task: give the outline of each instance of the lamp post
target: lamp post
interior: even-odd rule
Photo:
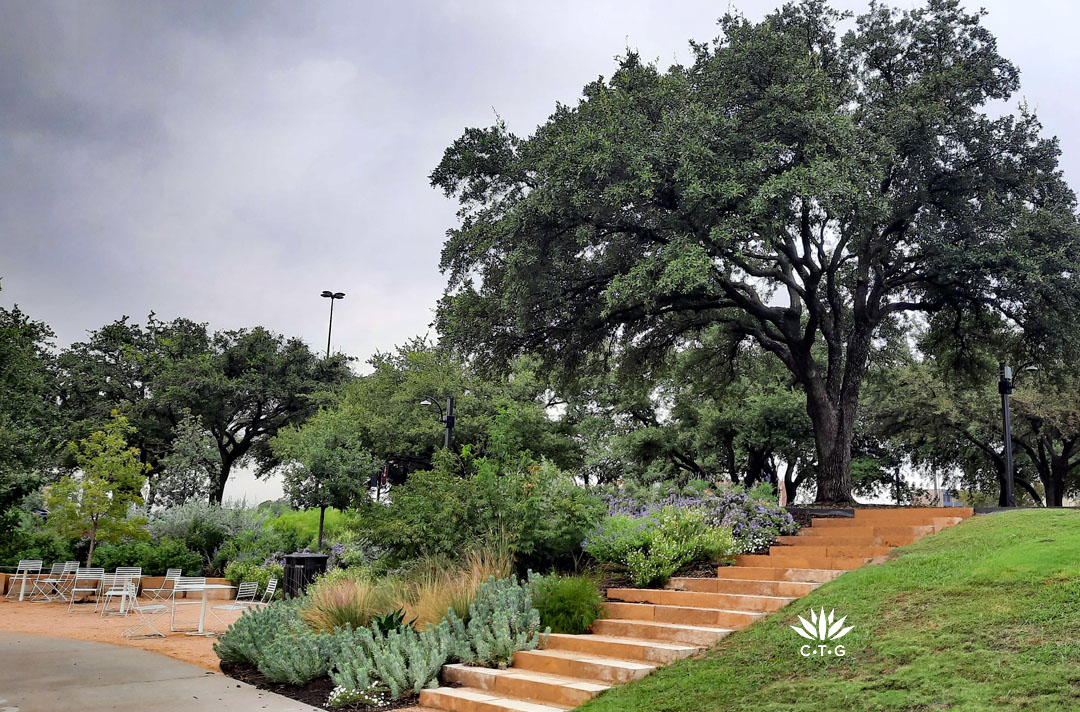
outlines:
[[[1013,388],[1013,373],[1011,367],[1002,361],[999,365],[999,391],[1002,400],[1003,422],[1004,455],[1005,463],[1005,507],[1015,507],[1015,502],[1013,475],[1013,455],[1011,437],[1011,422],[1009,398]]]
[[[343,299],[345,295],[343,292],[332,292],[328,290],[324,290],[321,294],[322,297],[330,299],[330,311],[327,343],[326,358],[330,357],[333,312],[334,302],[337,300]]]
[[[448,449],[451,447],[454,426],[456,418],[454,413],[455,399],[452,395],[447,398],[447,406],[445,412],[437,399],[430,397],[426,397],[419,404],[429,406],[434,405],[439,411],[439,422],[445,424],[444,447]]]

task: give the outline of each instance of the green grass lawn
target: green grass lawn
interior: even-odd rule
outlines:
[[[636,683],[611,690],[583,707],[586,712],[625,712],[777,710],[1080,710],[1080,511],[1027,510],[972,518],[959,526],[894,552],[890,562],[850,572],[748,629],[731,634],[701,657],[673,664]],[[845,616],[854,629],[840,641],[848,651],[845,657],[802,657],[798,648],[807,643],[787,626],[821,608]]]

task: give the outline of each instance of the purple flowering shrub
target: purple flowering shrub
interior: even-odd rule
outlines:
[[[723,557],[762,549],[770,545],[777,536],[796,533],[798,527],[788,512],[771,501],[765,488],[748,491],[736,485],[714,487],[700,482],[682,489],[669,485],[635,488],[631,485],[607,496],[607,516],[590,531],[582,545],[583,549],[598,561],[626,566],[635,585],[650,585],[664,581],[682,565],[703,560],[717,561]]]
[[[729,527],[708,525],[708,510],[699,506],[677,506],[667,503],[656,507],[646,507],[633,511],[615,510],[591,531],[582,545],[583,549],[598,561],[625,566],[634,585],[639,587],[662,584],[678,569],[688,563],[703,559],[716,561],[734,553],[735,543]]]

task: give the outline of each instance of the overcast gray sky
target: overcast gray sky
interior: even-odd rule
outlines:
[[[374,2],[192,1],[0,0],[0,305],[15,304],[54,327],[62,346],[125,314],[142,319],[151,309],[166,320],[181,315],[220,328],[260,325],[325,346],[327,301],[317,296],[324,288],[348,293],[335,310],[334,347],[361,359],[427,330],[444,282],[437,268],[444,231],[454,223],[455,206],[427,185],[427,175],[465,126],[490,126],[497,111],[517,134],[526,135],[560,102],[575,102],[584,83],[612,72],[615,57],[629,46],[666,66],[687,57],[687,40],[714,38],[717,18],[730,7],[757,19],[779,0],[733,2],[602,0],[528,2],[473,0]],[[1066,176],[1075,184],[1080,175],[1078,6],[1070,2],[999,0],[984,3],[1002,52],[1022,69],[1022,96],[1062,144]],[[244,480],[229,492],[260,500],[278,490]],[[863,10],[865,2],[835,2],[836,7]]]

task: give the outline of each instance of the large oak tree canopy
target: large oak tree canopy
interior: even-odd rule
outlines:
[[[1018,70],[998,54],[995,40],[974,16],[948,0],[933,0],[924,8],[900,13],[874,4],[842,38],[836,35],[841,17],[818,1],[786,6],[757,24],[731,14],[721,20],[722,36],[711,45],[693,45],[694,63],[661,71],[629,53],[611,78],[590,83],[577,106],[560,106],[529,139],[517,138],[503,126],[467,130],[446,152],[431,181],[461,202],[460,226],[449,231],[441,263],[450,280],[438,317],[443,335],[474,353],[498,361],[525,350],[538,352],[552,364],[573,370],[598,349],[678,348],[714,324],[755,340],[784,363],[807,394],[807,408],[816,432],[818,501],[850,501],[850,451],[859,390],[880,329],[904,325],[906,316],[952,309],[997,311],[1018,327],[1045,316],[1046,296],[1059,308],[1075,308],[1078,246],[1074,196],[1057,169],[1057,141],[1040,137],[1036,118],[1022,107],[1013,114],[997,110],[1018,88]]]

